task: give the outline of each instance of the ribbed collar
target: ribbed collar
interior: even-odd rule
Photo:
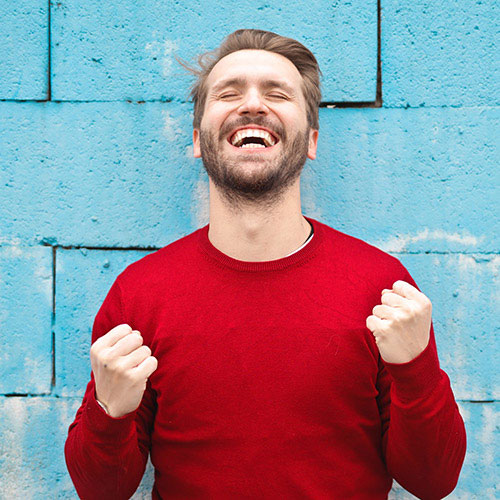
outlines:
[[[267,261],[244,261],[233,258],[225,254],[216,248],[210,241],[208,237],[209,224],[201,228],[198,233],[199,248],[209,257],[224,267],[228,267],[239,271],[254,272],[281,270],[304,262],[308,260],[315,254],[317,249],[323,241],[323,234],[321,224],[314,219],[304,216],[312,225],[314,230],[314,236],[309,243],[299,250],[291,255],[278,259]]]

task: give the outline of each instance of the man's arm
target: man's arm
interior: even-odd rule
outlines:
[[[156,361],[128,325],[123,324],[119,284],[115,281],[95,319],[92,334],[92,374],[81,405],[69,429],[65,447],[65,456],[68,469],[79,496],[84,499],[114,499],[129,498],[136,490],[144,473],[150,446],[150,435],[155,413],[155,395],[146,379],[156,367]]]
[[[465,428],[451,389],[449,378],[439,365],[428,299],[419,292],[408,272],[404,282],[395,282],[390,295],[401,295],[405,300],[387,296],[387,290],[382,295],[382,307],[376,306],[373,311],[381,321],[371,321],[367,317],[367,326],[373,332],[380,352],[378,385],[379,393],[378,402],[382,419],[383,449],[388,471],[404,488],[421,499],[439,499],[447,495],[455,488],[465,455],[466,443]]]

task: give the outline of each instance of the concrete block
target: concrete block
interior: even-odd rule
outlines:
[[[375,0],[367,2],[361,0],[328,2],[314,0],[306,5],[298,0],[288,2],[243,0],[232,6],[212,0],[207,1],[165,2],[150,0],[139,4],[90,1],[83,4],[75,0],[66,0],[52,5],[52,89],[54,100],[185,100],[192,77],[174,60],[174,54],[186,60],[195,60],[198,54],[214,48],[232,31],[242,28],[255,28],[273,31],[299,40],[315,53],[324,75],[324,101],[346,101],[374,100],[376,87],[377,27],[377,5]]]
[[[2,158],[0,165],[0,185],[4,186],[0,208],[0,231],[7,237],[16,236],[33,244],[45,241],[54,244],[83,246],[161,246],[188,233],[197,219],[196,208],[199,196],[196,190],[200,169],[192,156],[190,105],[107,103],[58,104],[52,103],[0,103],[0,121],[2,128],[0,143]]]
[[[45,0],[21,0],[14,2],[0,2],[0,18],[2,22],[2,35],[0,39],[0,99],[12,99],[16,100],[29,99],[47,99],[48,85],[48,62],[49,46],[48,23],[48,10],[49,2]]]
[[[56,354],[56,381],[55,394],[63,396],[82,396],[90,377],[90,359],[91,331],[94,318],[114,280],[125,267],[149,253],[145,251],[66,250],[61,249],[57,251],[56,264],[56,320],[55,324]]]
[[[500,108],[377,109],[322,109],[320,115],[320,129],[317,159],[307,164],[301,182],[303,212],[317,218],[340,230],[369,242],[386,251],[407,252],[429,251],[474,253],[479,252],[497,252],[500,245],[499,232],[491,229],[498,226],[500,174],[496,149]]]
[[[440,0],[432,2],[421,0],[403,2],[396,0],[382,1],[382,41],[381,46],[382,62],[383,100],[385,107],[456,106],[479,106],[498,105],[500,97],[500,64],[494,39],[498,36],[498,2],[476,0],[465,2],[458,0]]]
[[[498,321],[500,314],[500,283],[499,276],[500,256],[491,254],[455,254],[395,254],[407,268],[421,290],[433,303],[433,323],[441,366],[450,378],[455,397],[464,400],[498,400],[500,396],[500,379],[498,371],[500,325]]]
[[[27,247],[13,244],[6,246],[0,246],[0,344],[1,348],[0,359],[0,393],[28,393],[37,394],[49,392],[51,388],[52,370],[52,335],[51,331],[52,311],[52,249],[48,247]]]

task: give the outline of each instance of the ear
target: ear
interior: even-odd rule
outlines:
[[[307,157],[312,160],[316,159],[316,154],[318,137],[319,133],[318,130],[311,129],[309,133],[309,141],[308,152]]]
[[[201,158],[200,139],[200,133],[199,129],[195,128],[193,130],[193,156],[196,158]]]

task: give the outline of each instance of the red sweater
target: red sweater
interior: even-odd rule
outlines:
[[[155,469],[154,499],[386,499],[393,478],[415,495],[427,499],[441,498],[454,489],[465,454],[465,430],[446,373],[440,370],[432,325],[429,345],[416,359],[404,364],[382,363],[374,338],[364,323],[380,300],[382,290],[400,279],[417,286],[399,260],[364,242],[307,217],[314,226],[314,236],[308,244],[290,256],[267,262],[243,262],[221,253],[208,240],[208,225],[132,264],[117,277],[94,321],[92,341],[123,322],[140,331],[159,363],[149,381],[141,405],[134,413],[114,420],[96,402],[92,376],[74,422],[70,426],[65,451],[68,469],[79,494],[84,500],[130,498],[140,482],[149,452]]]

